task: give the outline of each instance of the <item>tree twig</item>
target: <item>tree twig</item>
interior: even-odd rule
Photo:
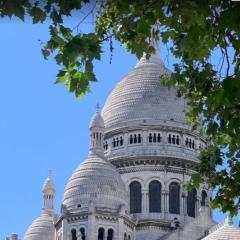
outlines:
[[[97,0],[96,0],[93,6],[90,11],[86,14],[76,26],[71,29],[73,30],[77,29],[77,33],[79,30],[78,29],[81,24],[91,15],[89,14],[92,14],[94,10],[95,9],[97,4]]]

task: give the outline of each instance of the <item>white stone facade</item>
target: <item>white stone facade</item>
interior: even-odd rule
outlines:
[[[54,215],[53,201],[55,194],[55,188],[50,178],[45,182],[43,192],[44,202],[42,215],[34,221],[25,234],[24,240],[165,240],[198,240],[211,233],[211,229],[215,224],[211,217],[210,204],[211,191],[204,184],[198,189],[188,192],[184,186],[190,179],[195,165],[198,163],[198,155],[201,148],[207,145],[206,139],[196,131],[192,131],[186,123],[185,114],[187,107],[185,98],[177,98],[175,89],[169,89],[160,85],[160,76],[167,76],[171,73],[165,67],[159,57],[158,52],[149,59],[143,57],[132,71],[118,83],[108,98],[101,114],[98,108],[90,123],[90,142],[89,154],[86,160],[79,165],[70,178],[65,188],[60,216]]]

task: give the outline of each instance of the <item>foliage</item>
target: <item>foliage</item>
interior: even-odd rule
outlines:
[[[193,175],[193,184],[197,185],[204,181],[208,181],[210,187],[216,189],[216,196],[213,202],[213,207],[219,207],[224,211],[230,211],[232,215],[236,214],[240,206],[240,66],[240,13],[240,3],[227,0],[203,0],[199,1],[187,0],[147,0],[143,1],[131,0],[111,0],[90,2],[86,0],[48,0],[44,1],[14,0],[8,1],[0,0],[0,11],[1,17],[8,16],[16,16],[23,20],[25,15],[31,15],[33,23],[45,22],[48,18],[52,21],[49,28],[51,37],[42,50],[43,55],[46,59],[50,54],[54,54],[56,61],[61,67],[56,82],[66,84],[70,92],[74,92],[77,97],[81,97],[89,91],[89,83],[96,80],[93,67],[93,60],[100,60],[103,42],[114,38],[124,45],[129,51],[140,57],[144,52],[149,56],[154,50],[147,40],[152,36],[157,39],[159,34],[157,29],[151,29],[156,22],[161,22],[161,35],[163,43],[172,42],[170,51],[180,62],[174,66],[175,70],[171,77],[165,82],[170,86],[177,86],[179,96],[183,95],[187,97],[189,104],[188,119],[195,129],[201,122],[208,136],[208,147],[201,152],[201,162],[197,168],[198,174]],[[72,11],[80,9],[89,2],[89,11],[86,17],[90,14],[95,13],[95,31],[90,33],[79,33],[65,26],[63,20],[67,16],[71,16]],[[216,52],[220,52],[219,63],[217,67],[211,57]],[[78,23],[80,27],[85,18]]]

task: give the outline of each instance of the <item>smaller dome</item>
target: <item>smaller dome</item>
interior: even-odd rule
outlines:
[[[98,128],[104,128],[104,121],[102,117],[99,109],[99,105],[96,106],[96,111],[92,118],[90,122],[90,129],[95,127]]]
[[[78,168],[74,171],[67,184],[65,188],[63,199],[63,205],[67,211],[78,211],[85,210],[90,207],[91,202],[96,207],[112,209],[113,210],[120,210],[121,206],[126,205],[124,206],[128,207],[128,194],[125,187],[120,175],[112,164],[106,160],[105,160],[103,156],[98,155],[93,152],[90,152],[87,160],[81,163]]]
[[[239,240],[240,238],[240,229],[234,226],[232,221],[231,218],[228,217],[225,222],[216,226],[215,226],[213,230],[210,230],[210,234],[204,238],[202,239],[205,240]]]
[[[33,221],[33,222],[29,227],[26,232],[23,239],[26,240],[53,240],[54,238],[54,220],[53,216],[45,213],[42,213],[37,219]]]

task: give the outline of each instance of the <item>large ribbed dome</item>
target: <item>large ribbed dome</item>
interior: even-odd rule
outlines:
[[[24,240],[53,240],[54,238],[54,223],[53,216],[46,213],[42,213],[41,216],[36,219],[29,227],[26,232],[24,236]]]
[[[75,210],[82,211],[80,210],[88,208],[90,203],[92,202],[94,206],[108,208],[112,209],[117,210],[123,205],[128,206],[128,195],[123,182],[120,175],[116,170],[115,167],[108,162],[101,156],[90,152],[88,159],[79,165],[79,167],[74,171],[67,184],[65,190],[62,204],[68,211]]]
[[[174,123],[174,125],[185,126],[185,111],[186,104],[184,98],[177,98],[175,89],[169,89],[160,85],[160,76],[169,75],[170,71],[166,69],[160,59],[154,54],[148,61],[144,56],[134,69],[118,83],[111,93],[106,102],[102,113],[106,129],[124,126],[130,126],[143,123],[151,125],[162,123],[164,125]]]

